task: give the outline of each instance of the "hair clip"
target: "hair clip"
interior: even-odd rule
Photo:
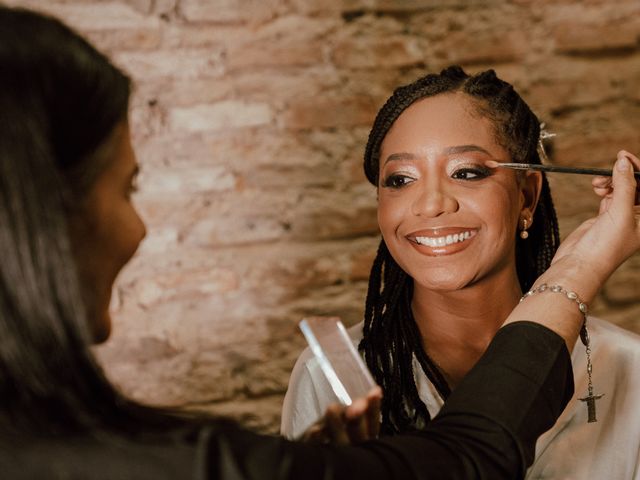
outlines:
[[[551,163],[546,153],[544,146],[543,141],[556,136],[556,134],[548,131],[545,127],[546,127],[546,123],[540,123],[540,131],[538,141],[538,152],[543,163]]]

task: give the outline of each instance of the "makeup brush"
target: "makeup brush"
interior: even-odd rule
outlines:
[[[530,170],[554,173],[562,173],[577,174],[601,176],[612,176],[612,169],[573,167],[555,166],[538,164],[516,163],[503,163],[491,160],[485,162],[485,165],[490,168],[499,168],[497,167],[508,168],[518,170]],[[634,172],[635,178],[640,179],[640,172]]]

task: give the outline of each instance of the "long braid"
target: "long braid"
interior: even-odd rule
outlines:
[[[359,347],[375,379],[384,391],[382,406],[382,432],[388,434],[420,428],[430,422],[430,413],[420,398],[414,377],[413,362],[415,358],[426,375],[445,400],[451,391],[442,373],[424,350],[421,336],[412,313],[413,280],[395,262],[383,240],[380,245],[372,267],[366,301],[363,337]],[[473,76],[467,75],[462,68],[454,65],[437,74],[430,74],[408,85],[398,88],[379,111],[369,136],[364,159],[364,172],[373,185],[378,186],[379,154],[381,145],[388,131],[402,112],[417,100],[447,92],[464,92],[472,98],[477,109],[494,123],[497,141],[507,149],[513,160],[519,162],[540,163],[537,147],[539,132],[539,121],[511,85],[497,78],[492,69]],[[516,237],[516,267],[521,288],[524,292],[529,289],[537,277],[547,269],[559,244],[558,225],[548,183],[543,174],[541,195],[526,242]]]

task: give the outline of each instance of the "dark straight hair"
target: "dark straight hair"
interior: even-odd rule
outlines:
[[[109,383],[89,350],[91,339],[67,225],[68,215],[110,160],[104,151],[111,141],[115,127],[127,118],[130,89],[130,79],[80,36],[56,19],[25,10],[0,7],[0,255],[0,432],[22,431],[57,432],[106,426],[134,430],[142,417],[152,424],[163,424],[164,418],[123,398]]]
[[[443,375],[423,349],[421,336],[411,310],[413,280],[397,265],[382,239],[372,267],[366,300],[363,338],[359,346],[374,377],[384,392],[382,403],[382,433],[396,433],[423,427],[432,417],[419,397],[414,378],[413,365],[414,356],[443,399],[449,395],[450,389]],[[498,78],[492,69],[470,76],[457,65],[443,70],[440,74],[429,74],[408,85],[397,88],[378,113],[370,133],[364,156],[364,173],[373,186],[378,186],[380,147],[389,129],[405,109],[420,99],[446,93],[461,93],[467,95],[479,114],[490,119],[494,127],[497,141],[508,151],[513,162],[541,163],[537,148],[540,131],[539,120],[510,84]],[[544,173],[541,194],[526,241],[516,237],[516,268],[522,291],[527,291],[536,279],[548,268],[560,242],[557,219],[547,180]]]

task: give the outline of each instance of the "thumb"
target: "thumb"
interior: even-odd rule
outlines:
[[[631,162],[623,152],[618,153],[618,159],[615,164],[613,171],[613,196],[611,206],[613,210],[617,210],[624,211],[634,204],[636,189],[636,183]]]

